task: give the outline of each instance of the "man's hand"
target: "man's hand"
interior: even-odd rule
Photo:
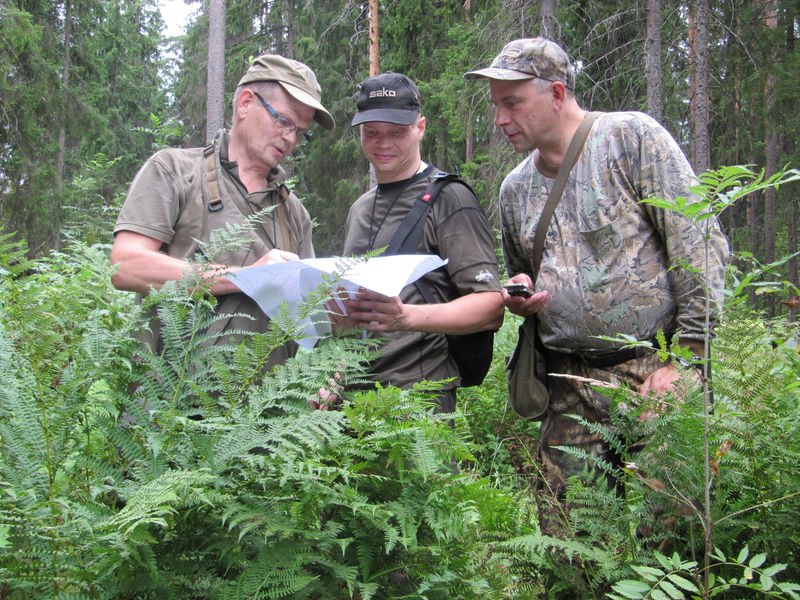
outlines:
[[[272,249],[257,260],[250,266],[259,266],[279,263],[299,260],[299,256],[296,254],[291,252],[278,249]]]
[[[349,300],[347,304],[348,308],[348,316],[355,322],[356,327],[378,332],[388,332],[408,330],[411,326],[409,318],[409,306],[405,305],[398,296],[390,297],[368,290],[361,288],[355,298]]]
[[[680,378],[680,372],[674,365],[670,363],[649,374],[639,389],[640,393],[645,396],[651,393],[658,395],[662,395],[674,389],[674,382]]]
[[[350,305],[351,301],[346,290],[342,288],[333,291],[333,298],[324,304],[331,324],[332,331],[339,334],[360,328],[358,322],[351,316],[352,310]]]
[[[511,296],[504,288],[502,292],[503,301],[505,305],[511,313],[524,317],[530,316],[536,313],[545,306],[549,295],[547,291],[536,293],[527,298],[520,296]],[[526,274],[519,274],[510,279],[505,283],[522,283],[527,287],[533,289],[533,283],[531,277]]]
[[[355,297],[345,301],[347,317],[341,318],[335,316],[330,320],[335,327],[340,322],[347,324],[347,329],[365,329],[372,332],[414,331],[454,335],[463,335],[486,330],[496,330],[502,325],[504,310],[501,294],[495,291],[479,292],[470,293],[448,302],[424,304],[404,303],[399,296],[389,297],[361,287]]]
[[[336,409],[342,404],[342,395],[343,378],[339,372],[334,372],[333,377],[329,378],[327,383],[328,387],[321,387],[315,395],[307,401],[308,407],[315,410],[320,410],[324,411]]]
[[[181,280],[193,267],[187,260],[169,256],[161,250],[162,242],[144,235],[129,231],[120,231],[115,237],[110,258],[112,265],[120,265],[112,280],[112,284],[119,289],[145,294],[149,292],[151,287],[159,289],[168,281]],[[210,283],[209,292],[215,295],[220,295],[240,292],[239,288],[227,279],[227,274],[246,268],[212,263],[204,266],[203,277]],[[249,266],[272,264],[300,259],[295,253],[276,249],[272,249]]]
[[[639,392],[644,396],[652,395],[657,396],[662,396],[669,392],[674,390],[674,382],[678,380],[682,374],[680,368],[671,363],[649,374],[648,376],[639,388]],[[664,410],[665,406],[664,402],[658,402],[657,407],[657,411],[646,411],[639,416],[640,420],[646,421],[651,419]],[[696,369],[692,369],[691,377],[696,381],[699,379],[699,374]]]

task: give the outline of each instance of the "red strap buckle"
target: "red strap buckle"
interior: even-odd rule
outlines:
[[[429,202],[431,198],[431,194],[430,193],[426,193],[420,198],[425,202]]]

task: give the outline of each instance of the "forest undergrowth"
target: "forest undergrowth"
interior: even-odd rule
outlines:
[[[3,235],[0,244],[0,598],[295,598],[299,599],[488,598],[800,598],[797,517],[800,512],[800,362],[798,325],[783,319],[767,320],[738,301],[749,275],[732,270],[729,299],[707,363],[710,378],[683,380],[659,417],[643,422],[637,416],[649,407],[626,390],[606,390],[612,399],[614,430],[603,432],[622,458],[618,466],[599,462],[568,486],[569,514],[535,484],[539,475],[533,454],[539,423],[520,420],[507,408],[503,356],[513,348],[516,322],[510,317],[496,336],[494,364],[483,386],[461,390],[457,415],[434,415],[428,388],[345,392],[341,410],[313,411],[308,402],[336,371],[351,383],[361,381],[373,347],[349,338],[332,338],[263,376],[271,350],[300,335],[297,321],[285,312],[267,334],[250,336],[240,347],[211,347],[203,332],[216,318],[212,299],[185,282],[151,294],[167,344],[160,355],[146,350],[137,339],[144,308],[109,285],[108,247],[77,244],[40,260],[26,261],[24,248]],[[300,311],[312,316],[331,291],[323,288]],[[543,516],[559,523],[558,535],[543,536],[537,524]],[[609,485],[604,473],[613,473],[619,485]],[[623,440],[644,441],[635,450]],[[675,352],[665,339],[662,352]]]

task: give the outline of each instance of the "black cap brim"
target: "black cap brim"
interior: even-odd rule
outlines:
[[[406,126],[414,123],[419,116],[420,112],[398,109],[380,108],[359,112],[352,118],[351,126],[359,125],[368,122],[387,122]]]

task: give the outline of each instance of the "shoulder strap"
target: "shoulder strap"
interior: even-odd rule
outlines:
[[[205,182],[206,186],[207,210],[212,213],[220,211],[224,206],[224,201],[221,195],[221,187],[216,166],[214,144],[212,143],[204,147]],[[289,247],[281,249],[295,252],[294,236],[288,221],[288,212],[287,201],[291,193],[282,182],[276,192],[276,206],[271,217],[276,220],[281,230],[282,240]],[[276,247],[276,242],[271,239],[262,227],[255,227],[254,232],[268,247],[272,248]],[[233,195],[233,201],[242,215],[252,214],[252,209],[245,205],[238,196]]]
[[[566,152],[564,160],[559,169],[555,182],[544,207],[536,228],[534,239],[532,279],[534,283],[538,277],[544,246],[545,238],[556,206],[561,199],[569,173],[574,165],[582,149],[589,131],[593,123],[602,113],[598,112],[587,112],[571,140]]]
[[[416,197],[416,201],[395,233],[386,251],[387,255],[415,253],[417,248],[422,231],[422,227],[429,212],[436,200],[442,188],[450,182],[457,181],[468,187],[470,187],[455,174],[442,172],[436,175],[427,189]]]
[[[415,202],[393,237],[385,253],[389,255],[416,253],[425,220],[443,187],[449,183],[456,181],[462,184],[472,191],[469,185],[453,173],[440,172],[436,175],[427,189],[418,196]],[[435,303],[435,298],[421,277],[415,284],[426,303]]]
[[[216,212],[222,209],[224,205],[221,195],[215,161],[214,154],[214,147],[213,143],[206,146],[203,151],[205,168],[206,181],[208,192],[208,203],[207,207],[210,212]]]
[[[276,202],[277,206],[274,210],[273,217],[278,220],[278,224],[281,230],[284,244],[288,244],[288,248],[280,248],[282,249],[297,253],[298,249],[295,245],[294,238],[289,222],[289,212],[288,203],[290,192],[288,188],[281,182],[276,193]]]

